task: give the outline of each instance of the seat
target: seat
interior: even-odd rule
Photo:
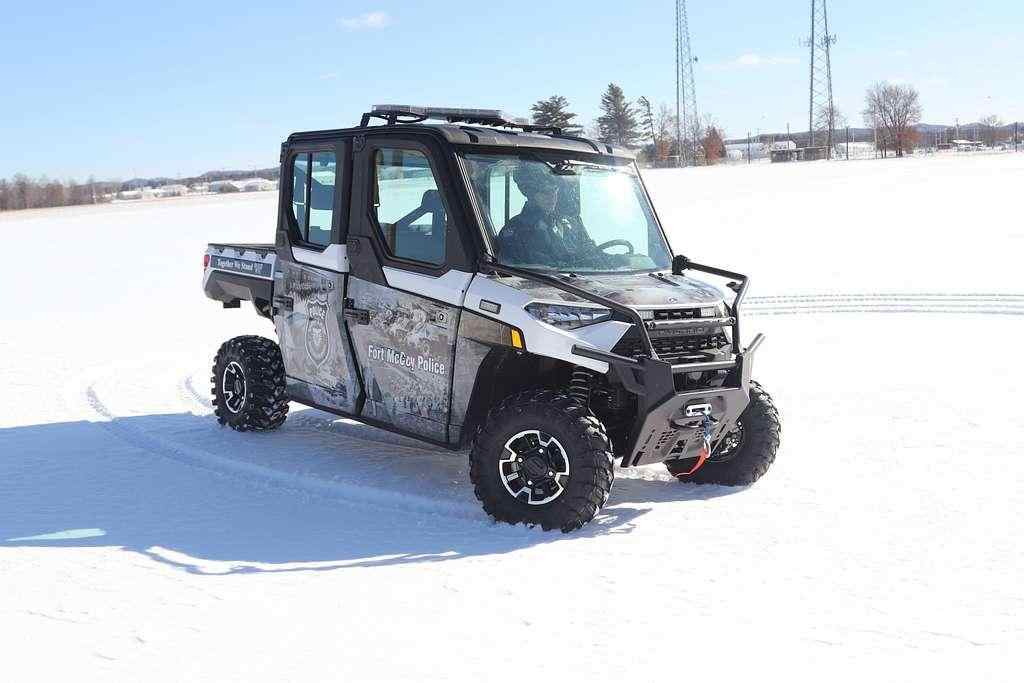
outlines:
[[[393,250],[397,256],[432,263],[443,263],[447,220],[443,201],[438,189],[429,189],[422,194],[420,206],[395,223]],[[431,222],[429,234],[419,225],[413,223],[430,213]]]

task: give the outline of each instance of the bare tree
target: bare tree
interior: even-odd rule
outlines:
[[[12,180],[0,179],[0,211],[63,206],[82,204],[89,204],[107,201],[103,187],[112,183],[97,183],[92,177],[87,184],[81,185],[71,180],[64,182],[49,179],[44,176],[38,179],[32,179],[22,174],[16,174]]]
[[[1001,129],[1005,125],[1003,121],[998,115],[992,114],[981,119],[979,123],[981,127],[980,136],[986,146],[992,147],[1002,141],[1006,137]]]
[[[883,82],[877,82],[868,89],[865,99],[866,106],[863,112],[865,122],[876,129],[879,133],[883,150],[890,145],[894,148],[898,157],[913,149],[914,126],[920,122],[922,113],[918,91],[913,86]]]
[[[849,124],[844,114],[833,106],[830,111],[827,104],[822,104],[814,113],[814,131],[821,134],[820,138],[825,139],[828,132],[828,121],[831,120],[831,128],[833,128],[833,148],[837,147],[842,141],[846,139],[846,128]]]
[[[660,164],[665,164],[673,154],[678,154],[676,142],[676,117],[671,108],[663,102],[659,107],[654,119],[656,158]]]

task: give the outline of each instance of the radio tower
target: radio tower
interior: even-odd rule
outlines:
[[[831,158],[834,140],[835,115],[830,57],[830,49],[836,42],[836,37],[829,32],[827,0],[811,0],[811,19],[810,38],[803,43],[810,48],[810,88],[809,123],[810,147],[816,147],[815,119],[820,117],[818,123],[822,129],[818,142],[824,137],[828,157]]]
[[[693,67],[695,60],[692,55],[686,5],[685,0],[676,0],[676,135],[680,166],[696,164],[699,156],[697,135],[699,130],[699,119],[696,103]]]

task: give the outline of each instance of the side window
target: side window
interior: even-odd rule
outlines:
[[[309,159],[308,153],[296,157],[293,166],[292,197],[292,207],[296,225],[301,235],[305,231],[308,200],[307,199]],[[304,233],[301,238],[305,239]]]
[[[325,246],[330,243],[337,172],[336,156],[334,152],[315,152],[302,154],[296,156],[293,164],[292,195],[291,201],[295,223],[302,241],[318,245]]]
[[[390,252],[397,257],[433,264],[443,264],[445,260],[445,244],[447,229],[447,213],[427,157],[419,151],[402,149],[382,149],[376,151],[374,157],[374,188],[373,207],[378,226]]]

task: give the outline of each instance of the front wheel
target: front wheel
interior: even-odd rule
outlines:
[[[545,530],[558,529],[567,532],[577,529],[593,519],[607,501],[614,477],[613,455],[611,445],[603,425],[589,410],[569,396],[548,390],[523,392],[508,398],[491,410],[476,436],[470,455],[470,475],[476,495],[489,515],[499,522],[539,525]]]
[[[750,382],[750,402],[731,430],[725,434],[714,444],[711,456],[700,469],[691,475],[686,474],[694,465],[693,458],[665,462],[670,473],[681,481],[686,482],[739,486],[752,484],[765,474],[775,459],[780,442],[781,427],[778,411],[768,393],[757,382]]]

